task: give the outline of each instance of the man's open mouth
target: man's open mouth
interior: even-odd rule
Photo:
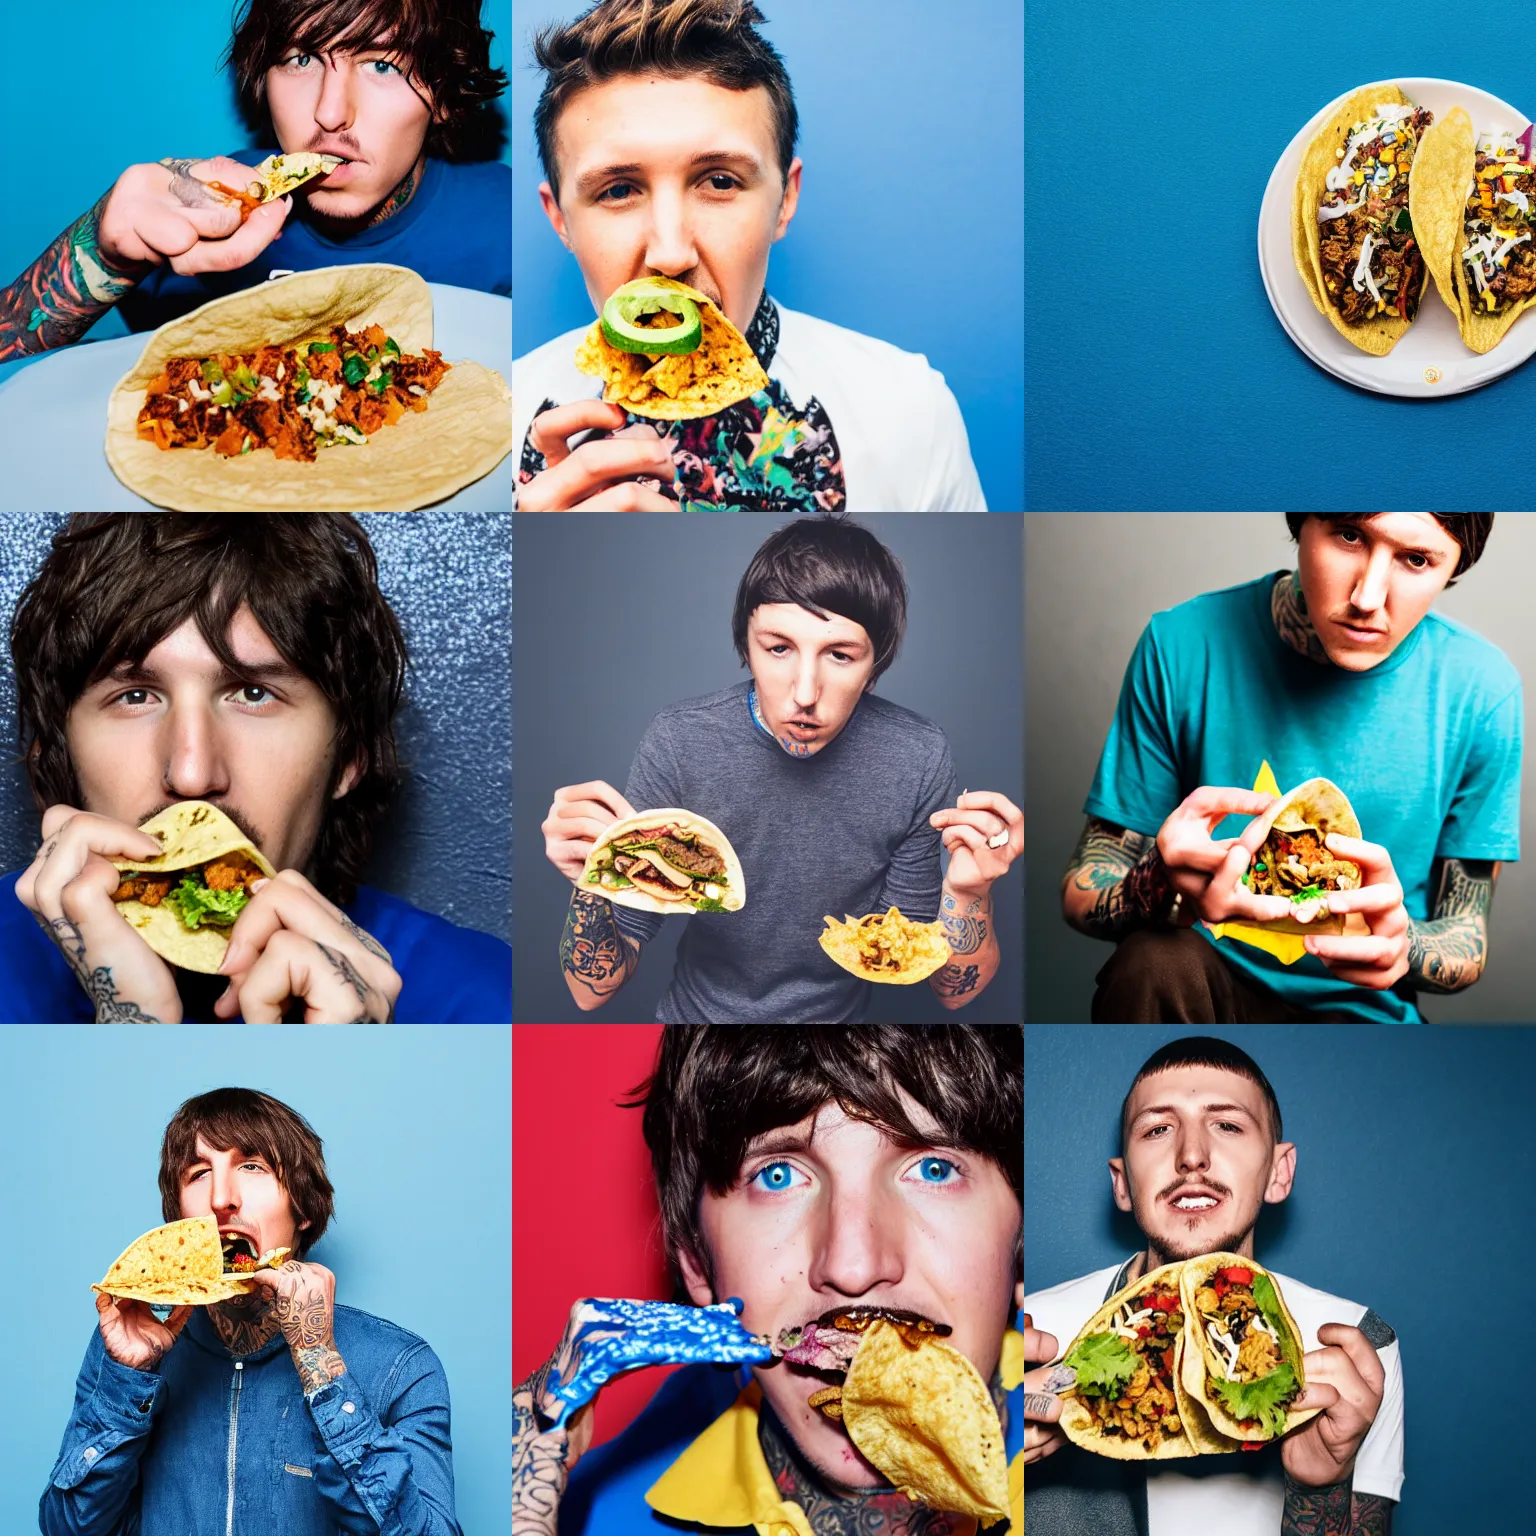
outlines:
[[[781,1330],[771,1348],[786,1363],[845,1377],[865,1333],[875,1322],[884,1321],[899,1330],[909,1341],[918,1336],[944,1337],[952,1333],[952,1328],[913,1312],[876,1306],[856,1306],[831,1310],[812,1321]],[[830,1419],[841,1420],[841,1385],[832,1385],[812,1393],[807,1401]]]
[[[225,1271],[243,1268],[255,1268],[260,1254],[253,1240],[242,1232],[232,1229],[221,1229],[220,1238]]]
[[[1203,1187],[1192,1187],[1179,1190],[1168,1198],[1168,1203],[1175,1211],[1185,1215],[1198,1215],[1214,1209],[1223,1202],[1224,1196],[1213,1190]]]

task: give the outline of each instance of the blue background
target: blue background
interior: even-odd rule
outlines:
[[[1023,13],[1016,0],[949,0],[941,9],[921,0],[760,0],[769,24],[760,30],[784,57],[801,119],[802,198],[790,231],[771,250],[768,291],[782,305],[925,355],[945,377],[960,405],[989,508],[1018,511],[1022,505],[1023,318],[1022,275]],[[595,317],[576,263],[556,238],[539,205],[540,168],[531,121],[543,78],[531,61],[531,36],[548,21],[575,19],[585,0],[524,0],[513,5],[512,105],[514,348],[517,356]]]
[[[1405,400],[1356,390],[1318,369],[1292,344],[1269,305],[1257,262],[1257,221],[1266,181],[1289,140],[1331,99],[1372,80],[1429,76],[1459,80],[1496,94],[1527,114],[1536,110],[1529,48],[1490,46],[1492,35],[1465,7],[1406,0],[1384,12],[1349,12],[1312,0],[1265,6],[1030,0],[1027,75],[1029,96],[1026,440],[1029,452],[1028,507],[1049,510],[1479,509],[1529,505],[1528,477],[1488,479],[1475,473],[1498,421],[1525,420],[1536,403],[1536,371],[1527,365],[1484,389],[1439,400]]]
[[[395,734],[406,776],[393,809],[376,835],[374,855],[365,880],[452,921],[511,941],[511,730],[508,676],[511,641],[510,515],[425,512],[360,514],[379,560],[381,588],[402,623],[411,660]],[[39,820],[25,771],[16,753],[14,676],[7,644],[0,638],[0,872],[27,866],[39,846]],[[46,555],[54,531],[68,521],[61,514],[12,514],[0,518],[0,637],[7,635],[16,600]]]
[[[243,1026],[203,1026],[190,1033],[85,1027],[15,1027],[0,1031],[0,1222],[14,1252],[25,1249],[25,1279],[8,1287],[12,1319],[0,1405],[0,1531],[36,1531],[36,1509],[70,1412],[74,1380],[96,1320],[90,1286],[135,1236],[163,1222],[156,1180],[164,1125],[188,1096],[231,1084],[265,1090],[302,1114],[322,1137],[337,1213],[312,1258],[336,1272],[338,1300],[380,1315],[425,1337],[442,1361],[450,1384],[458,1515],[467,1536],[506,1530],[510,1519],[508,1484],[511,1388],[509,1287],[510,1037],[508,1030],[453,1027],[309,1031],[302,1052],[257,1051]]]
[[[1357,1026],[1251,1026],[1207,1031],[1242,1046],[1271,1081],[1282,1108],[1285,1139],[1297,1144],[1297,1183],[1285,1204],[1264,1207],[1255,1238],[1256,1258],[1285,1274],[1374,1308],[1400,1335],[1406,1394],[1405,1482],[1392,1536],[1439,1536],[1471,1525],[1479,1531],[1530,1528],[1529,1435],[1521,1414],[1502,1410],[1521,1373],[1500,1288],[1525,1283],[1536,1260],[1536,1238],[1526,1217],[1535,1154],[1529,1132],[1530,1083],[1536,1070],[1536,1030],[1438,1027],[1399,1031]],[[1116,1263],[1145,1245],[1137,1226],[1113,1206],[1105,1160],[1119,1153],[1119,1106],[1141,1064],[1162,1044],[1191,1032],[1187,1026],[1026,1026],[1025,1137],[1025,1293]]]
[[[220,64],[232,34],[232,1],[140,0],[129,8],[110,0],[76,0],[65,12],[51,5],[7,5],[5,26],[6,80],[0,95],[0,142],[24,153],[33,169],[6,182],[4,218],[0,218],[0,287],[20,274],[132,164],[151,163],[168,156],[211,156],[254,141],[238,111],[232,78]],[[492,67],[509,68],[510,0],[484,0],[481,24],[497,34],[489,54]],[[129,334],[114,310],[87,333],[92,342]],[[0,364],[0,381],[27,363]],[[504,145],[500,160],[510,164],[510,148]]]

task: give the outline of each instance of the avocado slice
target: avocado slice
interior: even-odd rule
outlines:
[[[656,285],[645,278],[621,285],[604,304],[601,319],[602,333],[609,344],[623,351],[655,356],[685,354],[697,350],[702,340],[702,322],[698,306],[688,295]],[[682,324],[652,329],[633,324],[637,318],[660,311],[679,316]]]

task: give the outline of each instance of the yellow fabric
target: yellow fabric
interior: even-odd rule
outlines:
[[[1306,953],[1304,936],[1290,933],[1276,933],[1244,923],[1219,923],[1207,925],[1214,939],[1230,938],[1272,954],[1284,965],[1293,965]],[[1256,792],[1280,796],[1281,792],[1270,765],[1264,759],[1253,787]]]
[[[1022,1384],[1024,1373],[1023,1334],[1015,1328],[1004,1333],[1000,1365],[1001,1383],[1004,1391],[1012,1391]]]

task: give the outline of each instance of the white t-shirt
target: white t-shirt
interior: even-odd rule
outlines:
[[[1282,1526],[1284,1495],[1283,1471],[1278,1451],[1146,1464],[1149,1536],[1188,1536],[1197,1532],[1219,1532],[1221,1536],[1278,1536]],[[1352,1483],[1353,1491],[1398,1501],[1403,1481],[1403,1384],[1399,1345],[1395,1339],[1379,1352],[1386,1377],[1379,1413],[1358,1452]],[[1104,1302],[1121,1266],[1113,1266],[1025,1297],[1024,1308],[1035,1328],[1054,1335],[1063,1353]],[[1333,1321],[1357,1327],[1369,1308],[1273,1272],[1302,1336],[1304,1352],[1319,1348],[1318,1328]],[[1232,1470],[1207,1474],[1206,1467],[1231,1462]]]
[[[753,510],[826,511],[987,511],[958,404],[943,378],[923,356],[775,304],[778,339],[767,366],[770,384],[768,407],[742,403],[753,416],[725,432],[694,430],[689,453],[680,442],[673,456],[702,509],[728,510],[747,501]],[[514,361],[512,380],[514,428],[521,469],[534,468],[527,433],[533,417],[549,406],[602,395],[602,381],[577,371],[573,355],[587,328],[567,332]],[[651,422],[674,440],[690,423]]]

